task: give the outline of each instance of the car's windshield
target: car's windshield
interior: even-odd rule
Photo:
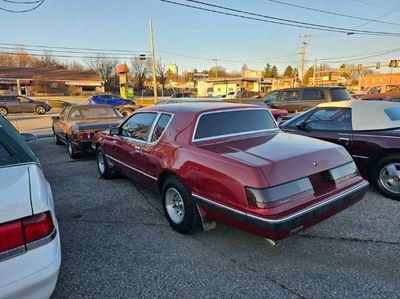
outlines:
[[[119,116],[115,110],[110,107],[97,107],[93,104],[94,107],[75,109],[75,110],[71,112],[71,119],[77,120],[82,119],[87,119],[106,118],[114,118],[119,117]]]
[[[199,119],[194,138],[196,140],[218,138],[225,136],[241,135],[249,133],[260,132],[276,128],[276,124],[270,113],[264,109],[246,109],[248,110],[221,111],[203,114]]]

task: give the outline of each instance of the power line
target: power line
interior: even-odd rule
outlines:
[[[400,12],[400,9],[384,6],[373,3],[367,2],[368,1],[358,0],[353,0],[353,1],[368,5],[374,7],[376,7],[389,10],[393,10],[399,12]]]
[[[335,12],[319,9],[308,7],[290,3],[285,2],[276,0],[265,0],[267,1],[275,3],[292,7],[294,7],[306,10],[318,12],[332,15],[344,17],[361,20],[372,22],[388,24],[393,25],[400,25],[400,23],[396,23],[384,21],[380,21],[376,19],[372,19],[361,17],[350,15]]]
[[[51,49],[49,50],[56,49],[77,50],[87,51],[91,51],[98,52],[96,51],[102,52],[104,51],[109,52],[113,52],[130,53],[134,52],[135,53],[150,53],[150,51],[148,50],[141,51],[137,50],[114,49],[108,49],[88,48],[69,47],[59,46],[54,46],[36,45],[18,44],[4,43],[0,43],[0,45],[11,46],[30,47],[46,49]]]
[[[41,1],[36,3],[39,3],[35,6],[31,8],[23,10],[14,10],[8,9],[1,7],[0,6],[0,10],[1,10],[12,13],[24,13],[29,12],[35,10],[41,6],[45,1],[46,0],[39,0]],[[25,3],[28,4],[30,3]]]
[[[377,31],[357,30],[345,28],[330,26],[316,24],[303,22],[281,18],[274,17],[255,13],[231,8],[212,4],[200,1],[192,0],[183,0],[185,1],[199,4],[205,6],[221,9],[226,11],[223,11],[197,6],[181,3],[169,0],[159,0],[159,1],[168,3],[184,7],[225,15],[241,18],[265,22],[294,27],[334,32],[337,32],[349,34],[377,35],[390,36],[400,36],[400,33],[396,32],[383,32]],[[256,16],[256,17],[245,16],[247,15]],[[263,17],[261,19],[257,17]]]
[[[0,52],[0,56],[1,54],[14,55],[22,55],[27,56],[42,57],[46,57],[49,55],[43,54],[28,53],[18,52]],[[51,55],[52,57],[61,58],[72,58],[91,59],[96,59],[100,57],[98,56],[89,56],[69,55]],[[124,59],[129,60],[135,57],[131,57],[125,56],[127,57],[117,56],[105,56],[106,58],[115,59]],[[150,57],[145,57],[148,58]]]

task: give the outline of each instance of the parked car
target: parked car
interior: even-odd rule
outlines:
[[[195,98],[195,95],[190,92],[176,92],[171,95],[171,98]]]
[[[0,298],[49,298],[54,290],[58,277],[61,261],[61,251],[59,231],[53,203],[51,188],[44,176],[39,161],[14,127],[4,118],[0,116]],[[32,135],[24,134],[25,138],[32,138]]]
[[[52,118],[52,127],[54,139],[57,145],[66,144],[67,146],[69,155],[73,159],[78,158],[81,154],[93,152],[91,146],[93,137],[96,132],[114,127],[118,125],[122,121],[123,117],[118,110],[110,105],[82,105],[66,107],[58,116]]]
[[[352,95],[353,98],[360,98],[364,96],[365,95],[372,95],[381,93],[396,92],[400,92],[400,85],[384,85],[380,86],[366,87],[363,88],[358,92]]]
[[[366,100],[383,101],[400,102],[400,92],[390,92],[386,93],[382,93],[372,94],[365,95],[360,98],[362,100]]]
[[[116,95],[110,94],[97,94],[99,95],[94,95],[90,100],[89,98],[88,104],[106,104],[114,106],[131,105],[136,105],[136,104],[133,100],[121,98],[121,97]]]
[[[217,98],[196,98],[191,97],[187,98],[167,98],[161,99],[155,104],[158,105],[172,104],[181,103],[210,103],[221,102],[221,100]]]
[[[97,164],[100,175],[104,178],[111,178],[117,171],[162,193],[165,216],[172,227],[180,233],[192,233],[199,223],[212,228],[212,221],[218,221],[267,238],[274,242],[315,224],[346,208],[361,199],[367,190],[369,184],[361,178],[351,157],[343,147],[313,139],[280,132],[270,112],[263,108],[252,105],[216,103],[162,105],[142,108],[136,111],[118,127],[96,133],[92,143],[97,155]]]
[[[36,101],[24,96],[7,95],[5,96],[0,96],[0,115],[5,116],[11,113],[35,112],[38,114],[44,114],[49,111],[53,108],[47,102]]]
[[[266,104],[272,108],[282,109],[292,112],[304,111],[314,107],[321,103],[341,101],[352,99],[346,88],[342,87],[331,87],[327,86],[325,87],[308,87],[290,88],[273,91],[266,95],[263,100]]]
[[[342,102],[322,104],[311,110],[282,124],[281,129],[288,132],[321,139],[344,146],[353,157],[363,177],[371,182],[381,194],[393,199],[400,200],[400,107],[398,103],[353,100]]]

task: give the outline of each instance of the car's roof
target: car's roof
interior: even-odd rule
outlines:
[[[107,104],[95,104],[97,105],[89,104],[86,104],[82,105],[74,105],[70,106],[71,110],[73,108],[81,109],[96,108],[102,108],[100,107],[106,108],[110,108],[114,109],[115,108],[111,105]]]
[[[151,107],[142,108],[141,110],[144,111],[148,110],[149,111],[163,111],[173,113],[177,112],[179,113],[186,112],[184,113],[190,112],[188,113],[198,114],[211,111],[225,110],[234,109],[240,109],[249,108],[260,109],[260,106],[253,105],[237,104],[221,102],[202,102],[198,103],[190,102],[188,103],[177,103],[165,105],[159,105]]]
[[[347,89],[343,86],[312,86],[306,87],[298,86],[300,87],[283,88],[285,89],[273,90],[276,91],[285,91],[290,90],[307,89]]]
[[[352,111],[352,124],[353,130],[357,131],[368,130],[381,130],[395,128],[400,128],[400,121],[395,121],[391,120],[387,114],[385,113],[385,109],[394,108],[400,108],[400,104],[396,102],[383,101],[372,101],[353,100],[345,101],[322,103],[317,106],[325,108],[329,107],[336,108],[350,108]]]

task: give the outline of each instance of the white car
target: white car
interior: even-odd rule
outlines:
[[[23,138],[8,121],[0,116],[0,298],[49,298],[54,290],[58,277],[61,260],[60,236],[54,210],[54,205],[50,186],[44,176],[39,162]]]

